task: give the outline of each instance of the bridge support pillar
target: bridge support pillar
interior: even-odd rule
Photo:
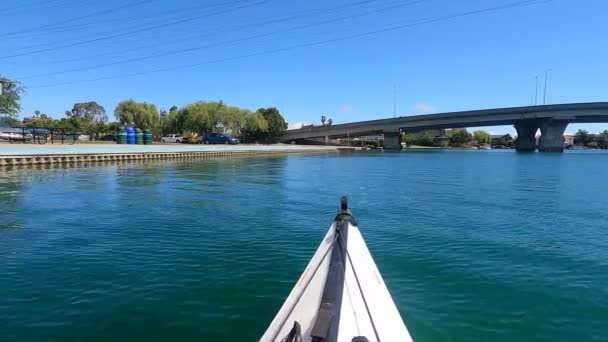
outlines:
[[[543,121],[540,125],[541,135],[539,143],[539,151],[556,152],[563,152],[564,148],[564,139],[563,135],[568,124],[568,120],[554,120],[550,119]]]
[[[534,151],[536,148],[536,140],[535,135],[539,127],[539,124],[537,120],[522,120],[516,122],[514,126],[517,132],[517,139],[515,143],[515,147],[517,151]]]
[[[397,132],[383,132],[384,138],[383,144],[383,148],[386,150],[400,150],[402,149],[401,140],[401,134],[398,130]]]

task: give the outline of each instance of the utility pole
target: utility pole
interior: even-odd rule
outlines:
[[[159,115],[160,133],[160,138],[162,141],[163,133],[163,119],[167,116],[167,112],[163,109],[161,109],[160,113],[159,111]]]
[[[393,118],[396,118],[397,114],[397,89],[396,85],[394,85],[393,100]]]
[[[544,87],[543,100],[543,104],[546,104],[546,100],[547,86],[547,80],[548,72],[553,70],[551,69],[546,69],[545,72]]]
[[[535,78],[535,103],[534,101],[535,107],[538,103],[538,75],[536,75]]]

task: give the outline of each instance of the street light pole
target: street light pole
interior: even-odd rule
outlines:
[[[546,100],[547,84],[547,80],[548,72],[553,70],[551,69],[546,69],[545,72],[544,87],[543,100],[543,104],[546,104]]]
[[[534,105],[536,106],[538,102],[537,99],[538,101],[538,75],[536,75],[535,78],[535,98]]]
[[[396,118],[397,114],[397,87],[395,84],[393,88],[394,92],[393,93],[393,118]]]

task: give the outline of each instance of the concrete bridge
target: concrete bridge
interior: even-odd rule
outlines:
[[[507,125],[514,125],[518,136],[516,143],[516,149],[520,151],[532,151],[536,149],[535,134],[539,128],[542,134],[539,143],[539,151],[564,151],[564,140],[563,135],[568,123],[595,123],[608,122],[608,102],[594,102],[592,103],[578,103],[502,108],[420,115],[402,117],[322,126],[310,126],[295,130],[289,130],[282,140],[286,142],[310,139],[352,137],[376,134],[384,134],[384,147],[388,149],[401,149],[401,132],[422,130],[427,129],[473,127]]]

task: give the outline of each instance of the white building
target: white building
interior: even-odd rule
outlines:
[[[307,126],[312,125],[307,123],[301,122],[296,122],[294,123],[288,123],[288,127],[287,130],[301,129],[302,128],[305,126]]]

